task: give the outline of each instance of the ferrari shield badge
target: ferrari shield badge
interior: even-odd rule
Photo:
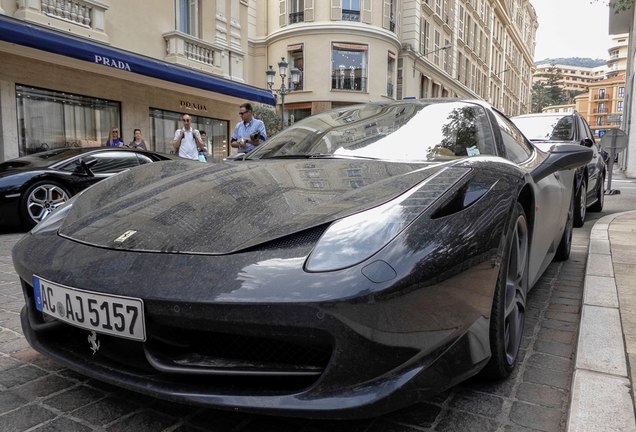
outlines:
[[[88,341],[90,345],[90,349],[93,351],[93,355],[95,355],[97,351],[98,351],[100,347],[100,343],[97,339],[97,335],[95,331],[91,331],[88,337]]]
[[[138,231],[135,230],[128,230],[113,241],[116,243],[122,243],[132,236]]]

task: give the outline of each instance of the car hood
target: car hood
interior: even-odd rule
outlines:
[[[394,198],[440,170],[443,164],[405,163],[347,159],[286,160],[227,162],[212,164],[184,161],[169,161],[133,169],[93,186],[77,198],[58,232],[62,236],[80,242],[106,248],[153,252],[213,254],[231,253],[327,224],[337,219],[374,207]]]

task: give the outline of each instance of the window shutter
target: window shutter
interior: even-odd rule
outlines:
[[[313,21],[314,19],[314,0],[305,0],[304,19],[305,22]]]
[[[279,0],[279,27],[284,27],[287,23],[287,13],[286,6],[287,0]]]
[[[391,0],[384,0],[383,3],[383,28],[388,29],[390,29],[390,24],[391,4]]]
[[[372,0],[363,0],[362,3],[363,10],[362,11],[362,22],[369,24],[373,23],[372,22]]]
[[[341,20],[342,18],[342,9],[341,0],[331,0],[331,19],[334,20]]]

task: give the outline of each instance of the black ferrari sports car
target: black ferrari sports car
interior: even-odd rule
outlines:
[[[175,401],[234,410],[322,418],[351,418],[377,415],[431,396],[477,373],[494,378],[507,377],[514,368],[522,338],[527,293],[553,259],[568,259],[571,246],[574,170],[591,160],[591,149],[578,145],[562,145],[545,152],[534,147],[506,117],[483,102],[453,99],[431,99],[349,106],[309,117],[284,130],[246,156],[214,164],[192,164],[185,161],[171,161],[132,169],[95,185],[61,207],[21,239],[13,250],[13,260],[22,284],[26,304],[21,315],[24,334],[33,348],[78,372],[132,390]]]
[[[101,148],[62,148],[41,152],[0,163],[0,225],[22,225],[30,229],[72,196],[95,183],[127,169],[152,162],[171,159],[169,156],[149,151],[134,150],[121,148],[105,147]]]

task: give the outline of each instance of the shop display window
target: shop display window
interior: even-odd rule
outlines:
[[[120,128],[121,106],[119,102],[21,85],[16,85],[16,99],[20,156],[26,155],[49,149],[65,147],[90,147],[101,146],[107,141],[110,131],[114,128]]]

